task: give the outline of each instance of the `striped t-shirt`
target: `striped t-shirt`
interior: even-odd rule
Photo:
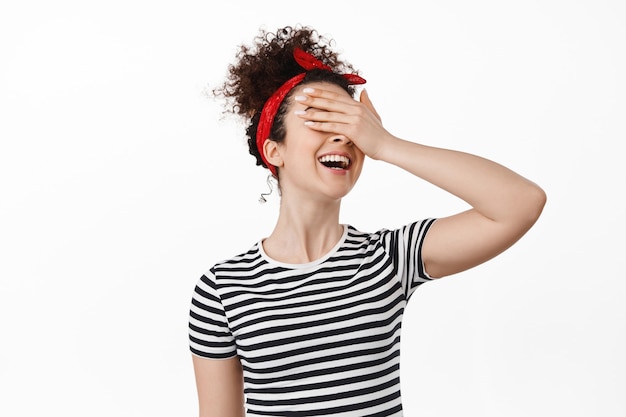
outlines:
[[[200,278],[193,294],[189,324],[190,348],[193,354],[212,359],[222,359],[239,356],[243,369],[247,416],[403,416],[400,392],[400,336],[402,316],[408,299],[417,287],[430,279],[423,267],[421,256],[422,242],[434,219],[428,219],[394,230],[381,230],[375,233],[363,233],[350,226],[344,226],[344,233],[338,244],[323,258],[307,264],[285,264],[273,260],[266,255],[260,242],[245,253],[217,264]]]

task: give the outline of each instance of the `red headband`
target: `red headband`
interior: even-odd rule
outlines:
[[[276,91],[266,102],[262,110],[257,130],[256,141],[257,148],[263,161],[274,176],[277,176],[276,167],[270,164],[264,155],[263,146],[265,142],[269,137],[275,116],[281,104],[288,93],[304,79],[307,70],[318,69],[332,71],[331,67],[323,63],[312,55],[299,48],[295,48],[293,53],[295,61],[306,71],[295,76],[287,81],[280,87]],[[350,85],[357,84],[364,84],[366,80],[355,74],[341,74]]]

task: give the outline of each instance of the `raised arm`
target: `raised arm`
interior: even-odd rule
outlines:
[[[237,357],[221,360],[205,359],[192,354],[199,405],[199,417],[245,417],[242,370],[240,361]]]
[[[426,270],[432,277],[441,277],[457,273],[483,263],[505,250],[522,237],[537,220],[546,202],[546,195],[540,187],[505,167],[490,160],[462,152],[428,146],[397,138],[384,129],[378,115],[365,91],[361,95],[360,101],[356,101],[348,96],[325,90],[308,88],[303,90],[300,101],[311,108],[303,114],[299,114],[310,128],[320,131],[344,135],[369,157],[393,164],[464,200],[471,206],[469,210],[440,219],[434,223],[425,239],[422,252]]]
[[[433,277],[443,277],[471,268],[492,258],[508,248],[525,234],[539,217],[546,200],[543,190],[535,184],[497,163],[471,154],[426,146],[394,138],[389,140],[377,156],[381,160],[394,164],[466,201],[472,208],[466,211],[440,219],[434,223],[424,241],[422,255],[426,271]]]

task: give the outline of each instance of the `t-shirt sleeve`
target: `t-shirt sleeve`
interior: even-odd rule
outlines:
[[[386,250],[391,256],[397,276],[400,280],[407,300],[409,299],[418,286],[432,279],[425,270],[421,254],[423,241],[430,227],[437,219],[427,219],[412,223],[395,230],[387,230],[383,231],[383,242]]]
[[[192,296],[189,317],[189,343],[191,352],[196,355],[212,359],[226,359],[236,355],[236,346],[234,338],[230,330],[224,308],[222,304],[214,274],[209,270],[198,281]]]

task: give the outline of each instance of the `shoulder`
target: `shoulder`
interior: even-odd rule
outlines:
[[[436,220],[435,218],[427,218],[425,219],[419,220],[394,228],[381,228],[373,232],[363,232],[350,225],[348,227],[348,237],[345,242],[362,243],[368,242],[369,243],[385,241],[391,239],[403,237],[422,236],[426,234],[430,227]]]
[[[223,259],[215,263],[207,272],[207,274],[215,275],[221,271],[232,269],[243,268],[252,265],[262,257],[259,248],[261,243],[257,242],[246,251],[233,256],[229,258]]]

